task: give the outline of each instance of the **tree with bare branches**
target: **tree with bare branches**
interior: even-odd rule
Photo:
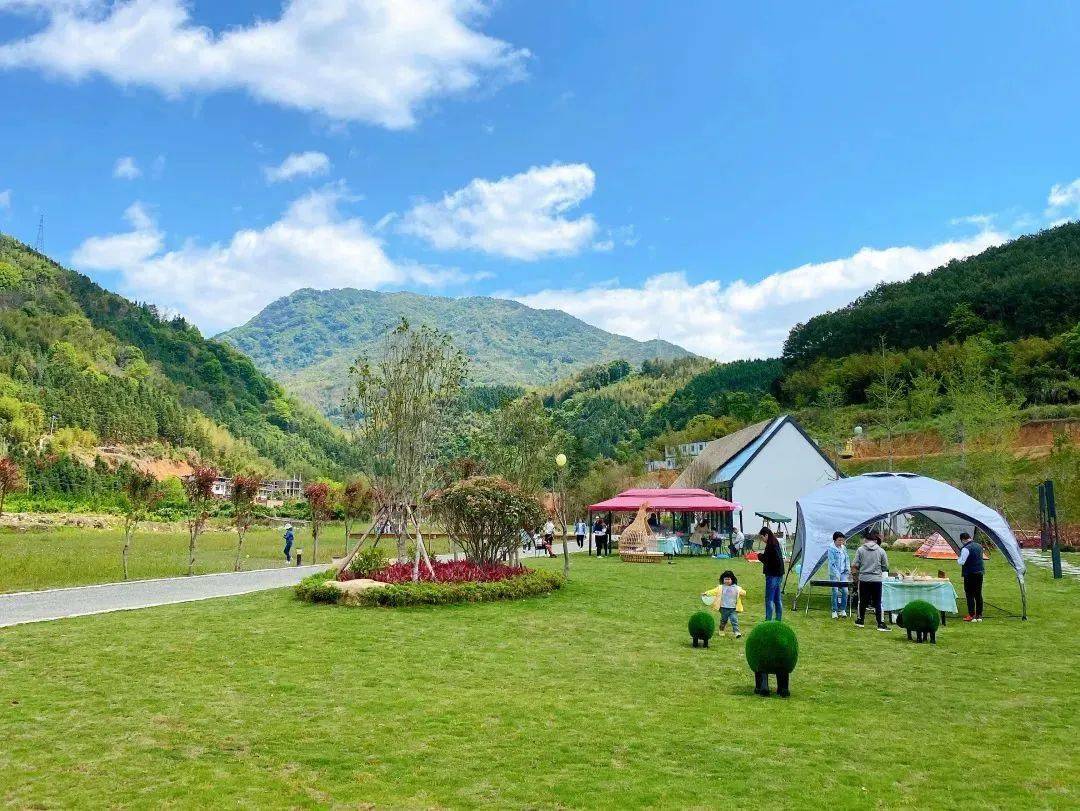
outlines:
[[[123,537],[124,541],[122,551],[123,580],[129,580],[129,554],[135,532],[139,524],[163,496],[160,484],[153,475],[135,470],[123,484]]]
[[[257,474],[250,475],[237,475],[233,480],[231,499],[234,512],[233,522],[238,538],[238,543],[234,571],[240,571],[242,560],[242,550],[246,534],[254,521],[256,500],[264,482],[263,478]]]
[[[9,457],[4,457],[0,459],[0,516],[3,516],[4,503],[8,493],[21,488],[25,485],[21,470],[16,462]]]
[[[304,489],[304,496],[309,508],[310,516],[312,540],[312,564],[318,560],[318,542],[322,524],[329,518],[332,505],[329,485],[319,482],[307,485]]]
[[[189,534],[189,557],[188,576],[194,575],[196,559],[197,539],[204,529],[209,516],[209,505],[213,495],[213,486],[218,476],[218,472],[214,467],[198,466],[184,480],[184,487],[188,503],[187,527]]]
[[[446,333],[424,326],[413,329],[405,318],[388,334],[380,357],[373,362],[362,357],[349,369],[350,387],[343,408],[356,440],[372,463],[372,481],[379,495],[381,516],[397,529],[398,560],[407,558],[407,538],[415,531],[414,579],[418,579],[421,558],[430,566],[420,528],[421,523],[417,510],[434,481],[438,447],[449,431],[449,416],[468,375],[467,358]]]

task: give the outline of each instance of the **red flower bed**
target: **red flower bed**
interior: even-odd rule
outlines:
[[[523,566],[511,566],[503,564],[478,564],[465,560],[441,562],[432,561],[436,577],[432,578],[426,566],[422,562],[419,568],[419,573],[421,581],[454,582],[491,582],[504,580],[526,574],[529,570]],[[392,584],[411,582],[413,569],[412,562],[390,564],[371,575],[372,579]]]

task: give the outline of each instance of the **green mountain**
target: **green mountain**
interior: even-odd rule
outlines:
[[[446,331],[471,358],[473,379],[478,384],[541,386],[555,382],[599,362],[623,359],[636,366],[646,360],[692,357],[688,350],[660,340],[642,342],[605,332],[558,310],[536,310],[514,301],[484,297],[444,298],[405,292],[388,293],[347,288],[336,290],[302,289],[272,303],[247,323],[217,336],[252,358],[257,366],[330,416],[338,415],[347,380],[347,370],[357,357],[377,351],[384,335],[404,316],[412,323],[428,325]]]
[[[51,429],[84,446],[110,444],[155,445],[164,450],[189,449],[224,468],[251,466],[271,471],[332,475],[356,468],[359,462],[346,438],[326,420],[290,397],[281,386],[256,369],[250,360],[229,346],[207,339],[181,318],[163,318],[154,307],[132,302],[59,265],[9,236],[0,235],[0,445],[29,459],[54,438]]]
[[[882,337],[892,349],[930,347],[948,340],[967,337],[992,327],[997,336],[1010,340],[1033,336],[1048,338],[1072,328],[1080,319],[1080,222],[1073,222],[1018,239],[901,282],[879,285],[840,310],[816,316],[791,330],[782,355],[789,366],[803,366],[820,357],[836,358],[876,350]]]

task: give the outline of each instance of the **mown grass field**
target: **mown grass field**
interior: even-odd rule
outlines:
[[[691,649],[685,622],[721,569],[721,561],[683,559],[672,565],[638,565],[575,556],[570,584],[558,594],[520,602],[431,609],[357,609],[301,604],[286,591],[0,629],[0,736],[0,798],[12,807],[521,807],[1074,808],[1080,803],[1080,699],[1075,669],[1080,653],[1080,583],[1030,571],[1030,621],[993,616],[979,626],[950,622],[935,646],[829,619],[824,610],[785,615],[799,634],[802,651],[789,699],[755,697],[739,639],[717,637],[707,650]],[[987,600],[1012,608],[1019,602],[1014,578],[996,557],[988,571]],[[748,589],[746,628],[763,619],[761,572],[740,561],[734,565]],[[893,567],[912,566],[911,557],[896,554]]]
[[[0,530],[0,593],[118,581],[123,579],[122,557],[123,537],[120,529],[91,529],[60,527],[54,529],[23,532]],[[131,580],[186,575],[188,564],[188,537],[185,530],[172,531],[142,530],[136,533],[129,558],[129,572]],[[232,571],[236,560],[237,537],[233,531],[213,530],[201,535],[198,542],[196,574]],[[284,566],[282,529],[253,529],[246,535],[242,565],[245,570]],[[319,562],[331,563],[331,556],[341,556],[345,545],[343,524],[331,523],[322,530],[319,547]],[[313,562],[310,534],[305,528],[297,528],[294,549],[303,549],[305,563]],[[434,553],[450,551],[446,539],[435,538],[428,543]],[[393,554],[395,545],[392,539],[385,539],[379,544]]]

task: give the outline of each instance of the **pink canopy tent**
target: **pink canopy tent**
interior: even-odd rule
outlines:
[[[588,506],[589,513],[608,512],[635,512],[645,503],[651,511],[680,513],[695,512],[731,512],[741,509],[741,505],[720,498],[703,489],[632,489],[625,491],[610,499]]]

